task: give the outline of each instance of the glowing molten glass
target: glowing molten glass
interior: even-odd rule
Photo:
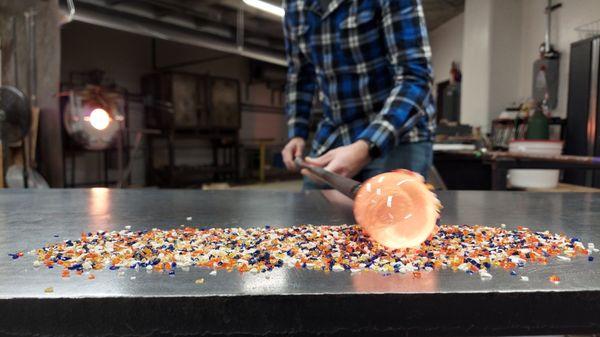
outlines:
[[[108,113],[104,109],[100,108],[96,108],[91,112],[89,117],[89,121],[92,126],[98,130],[103,130],[107,128],[110,122],[110,117]]]
[[[399,170],[391,172],[383,173],[372,178],[363,183],[355,198],[354,213],[356,219],[366,233],[374,240],[391,249],[407,248],[419,246],[435,229],[441,205],[434,193],[430,191],[424,182],[423,177],[416,173],[406,170]]]

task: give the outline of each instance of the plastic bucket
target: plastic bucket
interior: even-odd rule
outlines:
[[[521,188],[554,188],[558,185],[560,170],[530,169],[513,169],[508,172],[508,176],[511,186]],[[558,155],[562,154],[563,141],[535,140],[515,140],[510,142],[509,147],[509,152],[517,152],[533,154]]]

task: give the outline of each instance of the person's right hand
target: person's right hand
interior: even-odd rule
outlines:
[[[299,169],[294,162],[295,157],[302,157],[305,146],[305,140],[300,137],[295,137],[290,140],[283,149],[281,153],[283,158],[283,161],[287,169],[291,171],[296,171]]]

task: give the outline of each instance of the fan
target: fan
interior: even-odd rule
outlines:
[[[11,187],[48,188],[48,185],[40,174],[28,167],[25,150],[23,150],[23,162],[26,168],[24,169],[21,163],[10,166],[7,170],[8,158],[8,144],[23,141],[29,132],[31,121],[31,111],[28,98],[21,91],[14,87],[10,86],[0,86],[0,138],[2,142],[2,174],[6,173],[6,186]]]
[[[31,120],[31,112],[28,99],[21,91],[11,86],[2,86],[0,89],[0,138],[4,146],[21,140],[26,136],[29,131]]]

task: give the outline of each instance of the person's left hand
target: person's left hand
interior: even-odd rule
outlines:
[[[367,142],[360,140],[352,144],[332,149],[321,156],[316,158],[306,157],[305,161],[310,165],[318,166],[335,173],[351,178],[360,172],[360,170],[370,162],[369,149]],[[300,172],[315,181],[315,178],[305,168]]]

